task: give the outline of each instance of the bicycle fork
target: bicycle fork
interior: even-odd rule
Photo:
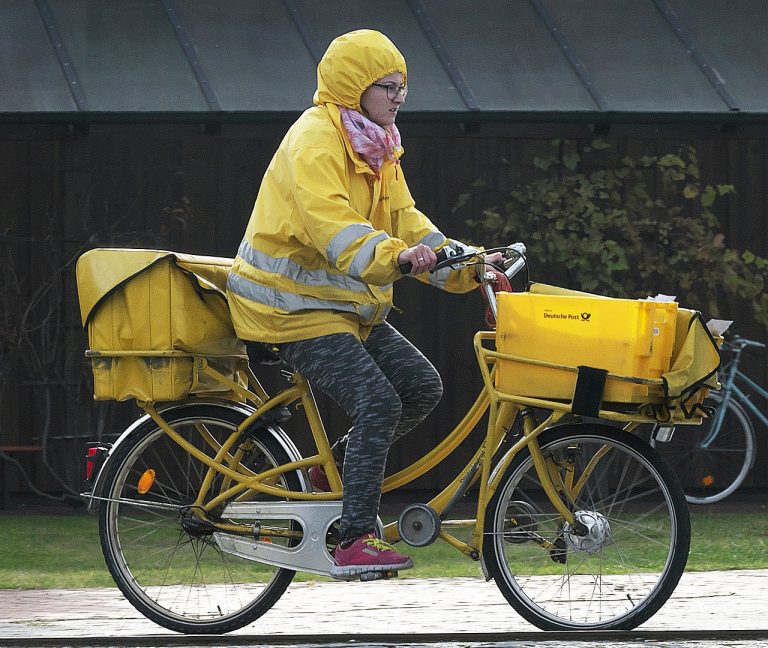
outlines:
[[[531,525],[520,523],[516,518],[519,513],[524,520],[530,513],[521,501],[519,511],[513,511],[508,521],[513,535],[520,541],[529,540],[549,552],[552,561],[563,564],[567,562],[568,551],[565,536],[586,537],[590,532],[588,523],[598,518],[593,512],[577,510],[576,504],[588,481],[592,477],[599,465],[609,455],[609,448],[605,446],[597,451],[583,467],[579,463],[580,449],[576,446],[567,448],[561,456],[543,453],[537,439],[540,433],[562,417],[555,414],[538,426],[529,412],[522,412],[523,422],[523,436],[507,453],[497,467],[489,485],[489,498],[498,487],[502,476],[516,453],[524,447],[528,448],[542,490],[561,518],[558,532],[553,538],[541,536]]]
[[[707,450],[715,440],[719,434],[724,421],[728,404],[734,393],[739,391],[735,384],[735,379],[738,372],[738,367],[740,362],[741,350],[738,350],[733,358],[722,393],[722,401],[715,414],[709,432],[701,442],[700,446]]]
[[[543,490],[557,511],[568,524],[578,525],[573,513],[563,500],[574,501],[590,474],[594,468],[594,459],[585,469],[577,482],[575,476],[575,457],[571,457],[563,464],[552,457],[545,457],[541,450],[537,438],[543,431],[562,418],[563,414],[555,412],[542,423],[537,425],[532,413],[524,409],[520,414],[523,424],[523,433],[521,439],[514,444],[495,468],[488,487],[486,503],[498,487],[501,477],[516,454],[526,446],[529,451]]]

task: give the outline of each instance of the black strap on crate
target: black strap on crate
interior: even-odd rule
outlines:
[[[591,417],[598,417],[602,402],[605,384],[608,370],[586,366],[577,366],[578,374],[572,404],[572,413],[577,415]]]

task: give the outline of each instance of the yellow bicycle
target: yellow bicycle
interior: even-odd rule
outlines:
[[[342,484],[310,385],[301,374],[286,371],[287,386],[270,396],[252,371],[228,321],[222,290],[230,260],[157,251],[98,249],[84,254],[77,267],[83,322],[88,325],[96,398],[135,399],[145,413],[112,444],[92,443],[86,451],[89,508],[99,508],[100,540],[108,569],[126,598],[145,616],[163,626],[182,633],[222,633],[241,628],[264,614],[284,594],[296,571],[328,576],[341,508]],[[499,322],[498,331],[478,331],[473,341],[483,388],[464,418],[432,451],[384,481],[385,493],[407,485],[445,460],[485,418],[486,431],[471,459],[434,499],[405,506],[396,521],[379,525],[379,536],[420,547],[442,540],[479,565],[520,615],[539,628],[551,630],[630,629],[649,619],[671,595],[686,565],[691,528],[684,495],[676,477],[647,443],[630,433],[639,424],[668,420],[679,424],[701,422],[696,406],[717,383],[696,368],[679,395],[671,393],[691,348],[690,337],[698,326],[695,315],[671,317],[668,349],[657,339],[651,358],[662,355],[667,374],[636,376],[530,357],[530,344],[517,352],[506,320],[517,304],[515,295],[494,292],[502,275],[509,278],[527,266],[521,245],[504,248],[504,271],[485,271],[482,256],[472,252],[442,261],[441,266],[480,265],[479,281]],[[598,351],[603,343],[592,308],[606,308],[620,302],[535,285],[521,295],[526,304],[535,297],[577,307],[574,321],[590,327]],[[316,451],[303,458],[284,427],[296,412],[306,417]],[[333,492],[313,492],[305,471],[316,464],[324,466]],[[470,493],[476,501],[474,519],[453,520],[457,502]],[[538,328],[517,311],[516,322],[534,339]],[[711,357],[698,333],[693,359]],[[576,352],[588,342],[562,344],[555,355]],[[470,527],[469,540],[458,539],[455,527]],[[549,322],[568,324],[566,310]],[[562,380],[571,386],[540,394]],[[368,578],[395,576],[376,572]],[[662,326],[654,314],[651,326]]]

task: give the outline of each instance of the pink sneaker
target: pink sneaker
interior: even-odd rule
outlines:
[[[357,539],[346,548],[339,545],[334,552],[335,565],[331,567],[330,575],[333,577],[346,579],[359,576],[368,572],[377,572],[394,571],[412,568],[413,562],[410,557],[400,554],[388,543],[376,537],[372,532]]]
[[[308,475],[312,486],[315,491],[322,492],[329,492],[333,489],[331,489],[327,475],[323,467],[318,465],[319,466],[313,466],[308,469]]]

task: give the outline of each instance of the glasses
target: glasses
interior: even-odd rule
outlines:
[[[388,84],[372,83],[371,85],[381,88],[386,89],[387,99],[394,101],[398,95],[402,95],[403,99],[405,99],[408,93],[408,88],[407,84],[398,85],[394,84]]]

